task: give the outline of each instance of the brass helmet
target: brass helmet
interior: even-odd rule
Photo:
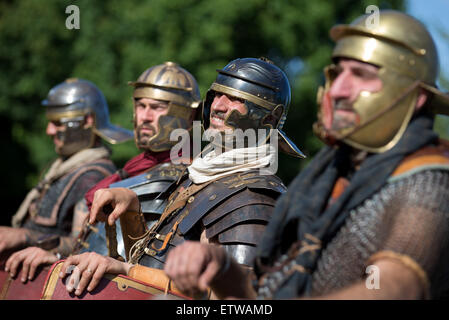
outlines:
[[[137,127],[135,109],[134,110],[134,123],[135,141],[138,148],[150,150],[154,152],[159,152],[168,150],[178,142],[170,140],[170,134],[173,129],[182,129],[191,130],[194,114],[201,101],[199,88],[196,79],[189,72],[173,62],[167,62],[151,67],[143,72],[136,81],[127,83],[134,87],[133,99],[146,98],[163,101],[168,103],[168,111],[166,115],[160,116],[157,124],[158,128],[157,134],[152,137],[145,143],[139,140],[138,135],[136,131]]]
[[[92,147],[95,141],[96,134],[111,144],[121,143],[132,139],[133,133],[130,131],[111,124],[109,121],[109,114],[107,102],[102,92],[91,82],[83,79],[74,78],[70,78],[52,88],[49,92],[46,99],[42,101],[42,105],[46,107],[46,116],[49,121],[55,121],[65,125],[65,130],[57,133],[58,137],[63,143],[62,147],[57,148],[56,152],[63,156],[68,156],[74,154],[82,149]],[[85,118],[89,114],[94,115],[94,125],[91,127],[84,128]]]
[[[203,105],[202,117],[204,129],[208,129],[210,124],[211,107],[216,92],[238,98],[243,100],[248,112],[244,115],[233,109],[224,121],[225,125],[234,129],[238,128],[243,130],[252,129],[258,129],[277,130],[279,137],[279,147],[286,153],[298,157],[306,157],[299,149],[285,134],[282,129],[286,119],[291,99],[291,88],[287,77],[283,71],[266,58],[244,58],[231,61],[222,69],[217,70],[218,74],[207,93]]]
[[[423,24],[409,15],[393,10],[380,11],[378,25],[367,24],[367,15],[361,16],[349,25],[336,25],[330,31],[330,36],[336,43],[332,56],[334,62],[339,58],[349,58],[379,66],[378,76],[382,82],[382,89],[377,92],[361,91],[359,96],[353,104],[352,108],[358,115],[360,120],[359,124],[333,133],[336,139],[361,150],[379,153],[391,149],[400,139],[414,113],[417,99],[421,88],[430,93],[427,105],[431,109],[436,112],[448,113],[449,99],[435,87],[439,69],[438,55],[435,44],[431,36]],[[326,112],[332,112],[328,105],[332,103],[327,95],[336,76],[334,64],[325,68],[326,83],[324,88],[320,88],[318,95],[318,102],[321,106],[318,116],[318,121],[314,126],[315,132],[325,140],[328,133],[323,125],[323,118]]]

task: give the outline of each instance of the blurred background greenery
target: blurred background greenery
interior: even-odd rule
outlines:
[[[132,89],[126,81],[135,80],[147,67],[167,61],[175,61],[188,70],[197,78],[203,97],[216,75],[216,70],[234,58],[267,56],[287,72],[292,88],[292,102],[284,132],[311,158],[322,145],[313,135],[311,128],[316,118],[316,89],[323,82],[322,69],[328,62],[333,45],[328,36],[328,31],[335,23],[347,23],[364,12],[368,5],[377,5],[381,8],[405,9],[402,0],[383,1],[379,0],[356,1],[300,0],[160,0],[98,1],[82,0],[72,1],[50,0],[43,1],[33,0],[13,1],[1,0],[0,6],[0,129],[2,183],[1,202],[4,206],[0,224],[7,224],[28,190],[36,184],[42,171],[55,156],[52,142],[45,134],[46,121],[43,107],[39,104],[46,96],[50,88],[69,77],[79,77],[93,81],[103,92],[108,100],[112,122],[132,130]],[[278,175],[288,184],[309,160],[298,160],[281,155]],[[121,145],[113,146],[113,159],[119,167],[139,152],[132,141]],[[64,11],[69,4],[76,4],[80,10],[80,29],[67,30],[65,23],[68,16]]]

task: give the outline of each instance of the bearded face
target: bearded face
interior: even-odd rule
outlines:
[[[155,135],[156,129],[154,126],[147,122],[145,122],[136,126],[136,139],[139,145],[143,146],[148,145],[149,142],[151,138]]]
[[[378,68],[372,65],[353,60],[345,59],[341,59],[338,64],[328,71],[331,79],[330,88],[324,94],[321,105],[322,123],[329,135],[338,139],[351,131],[361,124],[361,116],[354,107],[355,102],[362,96],[379,91],[382,87],[382,82],[377,75]]]
[[[166,115],[168,111],[168,103],[158,100],[147,98],[140,98],[135,100],[135,112],[134,117],[135,137],[136,143],[138,147],[147,150],[152,138],[156,136],[159,132],[159,128],[158,124],[160,116]]]
[[[346,129],[354,128],[356,126],[360,123],[360,117],[353,108],[353,104],[346,100],[338,100],[333,102],[332,109],[330,114],[330,118],[325,125],[327,130],[332,131],[342,131]]]

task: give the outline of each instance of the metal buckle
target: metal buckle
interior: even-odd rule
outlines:
[[[157,234],[156,233],[155,238],[161,241],[164,241],[166,236],[167,235]]]

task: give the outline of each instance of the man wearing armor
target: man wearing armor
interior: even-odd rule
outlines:
[[[135,191],[142,203],[142,208],[140,217],[130,212],[121,217],[117,230],[119,252],[113,254],[127,259],[131,242],[130,237],[135,237],[144,231],[144,224],[150,225],[158,220],[167,202],[167,197],[172,190],[171,185],[178,180],[181,173],[190,161],[190,155],[179,154],[178,164],[171,163],[171,148],[178,142],[170,139],[171,132],[176,129],[192,130],[192,123],[201,100],[199,89],[196,79],[186,70],[173,62],[166,62],[145,70],[136,81],[128,83],[134,88],[133,98],[134,104],[134,129],[136,146],[144,152],[128,161],[126,165],[115,174],[105,179],[89,190],[85,198],[90,211],[95,192],[99,189],[125,187]],[[100,235],[92,235],[90,241],[91,248],[82,248],[74,253],[93,251],[104,255],[108,253],[106,246],[103,224],[102,222],[97,225],[96,229],[100,228]],[[125,226],[127,234],[122,236],[121,227]],[[79,239],[80,243],[84,245],[83,239]],[[136,219],[143,223],[135,223]]]
[[[76,204],[93,185],[116,170],[114,165],[109,158],[110,150],[103,144],[102,139],[114,144],[126,141],[132,138],[132,132],[113,125],[109,122],[109,114],[107,102],[103,94],[93,83],[82,79],[70,78],[59,84],[50,90],[46,99],[42,103],[46,108],[46,114],[48,121],[46,132],[53,140],[58,157],[52,164],[41,181],[29,193],[12,219],[12,227],[0,227],[0,252],[5,253],[29,247],[16,253],[10,258],[28,261],[32,259],[42,251],[51,250],[55,254],[64,248],[67,243],[73,241],[81,226],[84,215],[79,212]],[[32,250],[30,246],[39,246]]]
[[[285,135],[281,130],[285,121],[291,97],[289,81],[283,71],[266,59],[245,58],[233,60],[220,70],[203,103],[203,128],[213,128],[213,142],[204,148],[201,155],[195,158],[173,193],[160,219],[131,247],[129,264],[108,258],[97,259],[91,256],[83,255],[69,257],[61,268],[61,274],[64,278],[67,267],[76,265],[81,278],[77,288],[70,287],[72,276],[69,282],[69,291],[76,289],[75,294],[80,295],[85,288],[89,291],[93,290],[104,273],[125,274],[152,284],[161,276],[167,254],[187,239],[222,246],[240,265],[251,266],[256,249],[278,196],[286,190],[280,179],[266,169],[274,162],[277,150],[271,144],[278,141],[281,149],[292,155],[303,157],[302,153]],[[141,206],[135,193],[127,189],[109,189],[96,192],[89,221],[107,220],[110,225],[128,210],[139,211]],[[231,133],[248,129],[262,131],[266,137],[257,141],[243,140]],[[103,214],[102,208],[108,204],[115,207],[108,217]],[[277,135],[268,135],[274,131]],[[242,161],[235,161],[239,156]]]
[[[337,25],[329,32],[336,45],[332,54],[333,64],[325,68],[326,84],[319,94],[320,109],[314,130],[327,144],[289,186],[289,191],[279,199],[258,250],[254,265],[257,281],[251,281],[237,263],[218,247],[188,242],[172,251],[167,259],[165,271],[179,289],[185,292],[202,291],[209,287],[221,297],[233,296],[243,298],[281,299],[302,298],[359,299],[415,299],[447,297],[448,284],[449,196],[449,145],[432,131],[434,113],[448,113],[449,98],[437,89],[438,59],[436,48],[430,34],[420,22],[405,14],[395,11],[380,11],[379,25],[373,27],[365,21],[368,16],[362,16],[349,25]]]
[[[145,231],[145,223],[150,224],[157,220],[166,204],[166,200],[172,184],[177,181],[181,172],[186,167],[183,163],[176,165],[170,163],[170,148],[177,142],[169,140],[170,132],[174,129],[180,129],[190,130],[200,99],[199,89],[196,81],[190,73],[172,61],[146,69],[137,80],[128,84],[134,87],[133,97],[134,111],[133,115],[135,144],[143,152],[128,161],[122,169],[100,181],[87,192],[82,200],[78,202],[77,206],[83,214],[83,224],[76,242],[72,240],[61,255],[66,256],[82,252],[90,251],[105,255],[109,253],[118,258],[126,256],[131,242],[129,236],[136,236]],[[105,230],[105,226],[101,223],[94,226],[87,223],[86,219],[96,190],[109,187],[127,187],[136,192],[142,202],[142,208],[141,215],[129,212],[121,218],[116,230]],[[59,258],[50,251],[44,252],[38,248],[29,249],[32,256],[36,252],[35,259],[24,260],[23,255],[12,257],[7,263],[11,270],[15,274],[21,261],[24,261],[23,268],[32,279],[37,265],[54,262]],[[110,252],[106,241],[118,241],[118,252]],[[151,195],[147,192],[141,196],[141,188],[151,188]],[[125,232],[122,239],[122,228]]]

